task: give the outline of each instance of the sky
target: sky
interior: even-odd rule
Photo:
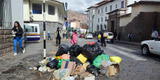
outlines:
[[[88,7],[92,6],[93,5],[98,2],[103,1],[101,0],[58,0],[62,2],[67,2],[68,4],[68,9],[78,11],[86,11]]]

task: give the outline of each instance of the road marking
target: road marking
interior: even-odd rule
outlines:
[[[138,61],[144,61],[148,60],[144,58],[130,53],[128,53],[124,51],[122,51],[118,49],[112,47],[108,47],[108,49],[109,49],[123,55]]]

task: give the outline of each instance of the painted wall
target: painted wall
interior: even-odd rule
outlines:
[[[11,6],[12,10],[11,8],[12,14],[12,27],[15,21],[19,21],[22,27],[23,25],[23,21],[24,23],[23,18],[23,0],[11,0]]]
[[[148,5],[142,4],[144,5],[139,5],[132,7],[132,12],[131,16],[125,17],[120,18],[120,26],[125,26],[130,22],[134,19],[132,18],[135,18],[138,14],[139,16],[140,12],[160,12],[160,5]]]
[[[56,22],[63,23],[64,21],[64,15],[65,17],[64,9],[62,5],[51,2],[46,2],[46,7],[45,5],[46,11],[46,21],[52,22]],[[42,14],[32,14],[30,15],[29,12],[30,11],[32,12],[32,5],[30,5],[29,4],[28,0],[26,0],[24,3],[24,16],[25,14],[24,19],[25,21],[29,21],[30,16],[31,16],[32,16],[33,20],[36,21],[43,21],[43,12],[42,10]],[[55,7],[55,15],[49,15],[48,12],[48,5],[51,5]],[[42,4],[42,2],[34,0],[30,2],[32,3],[30,4],[34,3],[37,3]],[[31,7],[31,10],[30,10],[29,9],[29,5]],[[60,13],[59,9],[60,10],[61,10],[63,11],[60,11],[64,13]]]

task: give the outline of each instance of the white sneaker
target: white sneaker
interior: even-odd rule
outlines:
[[[23,48],[22,53],[25,53],[25,48]]]
[[[14,53],[14,56],[17,56],[17,53]]]

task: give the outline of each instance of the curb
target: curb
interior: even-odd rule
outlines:
[[[137,46],[140,46],[141,44],[142,43],[134,42],[122,41],[115,40],[115,42],[125,44]]]

